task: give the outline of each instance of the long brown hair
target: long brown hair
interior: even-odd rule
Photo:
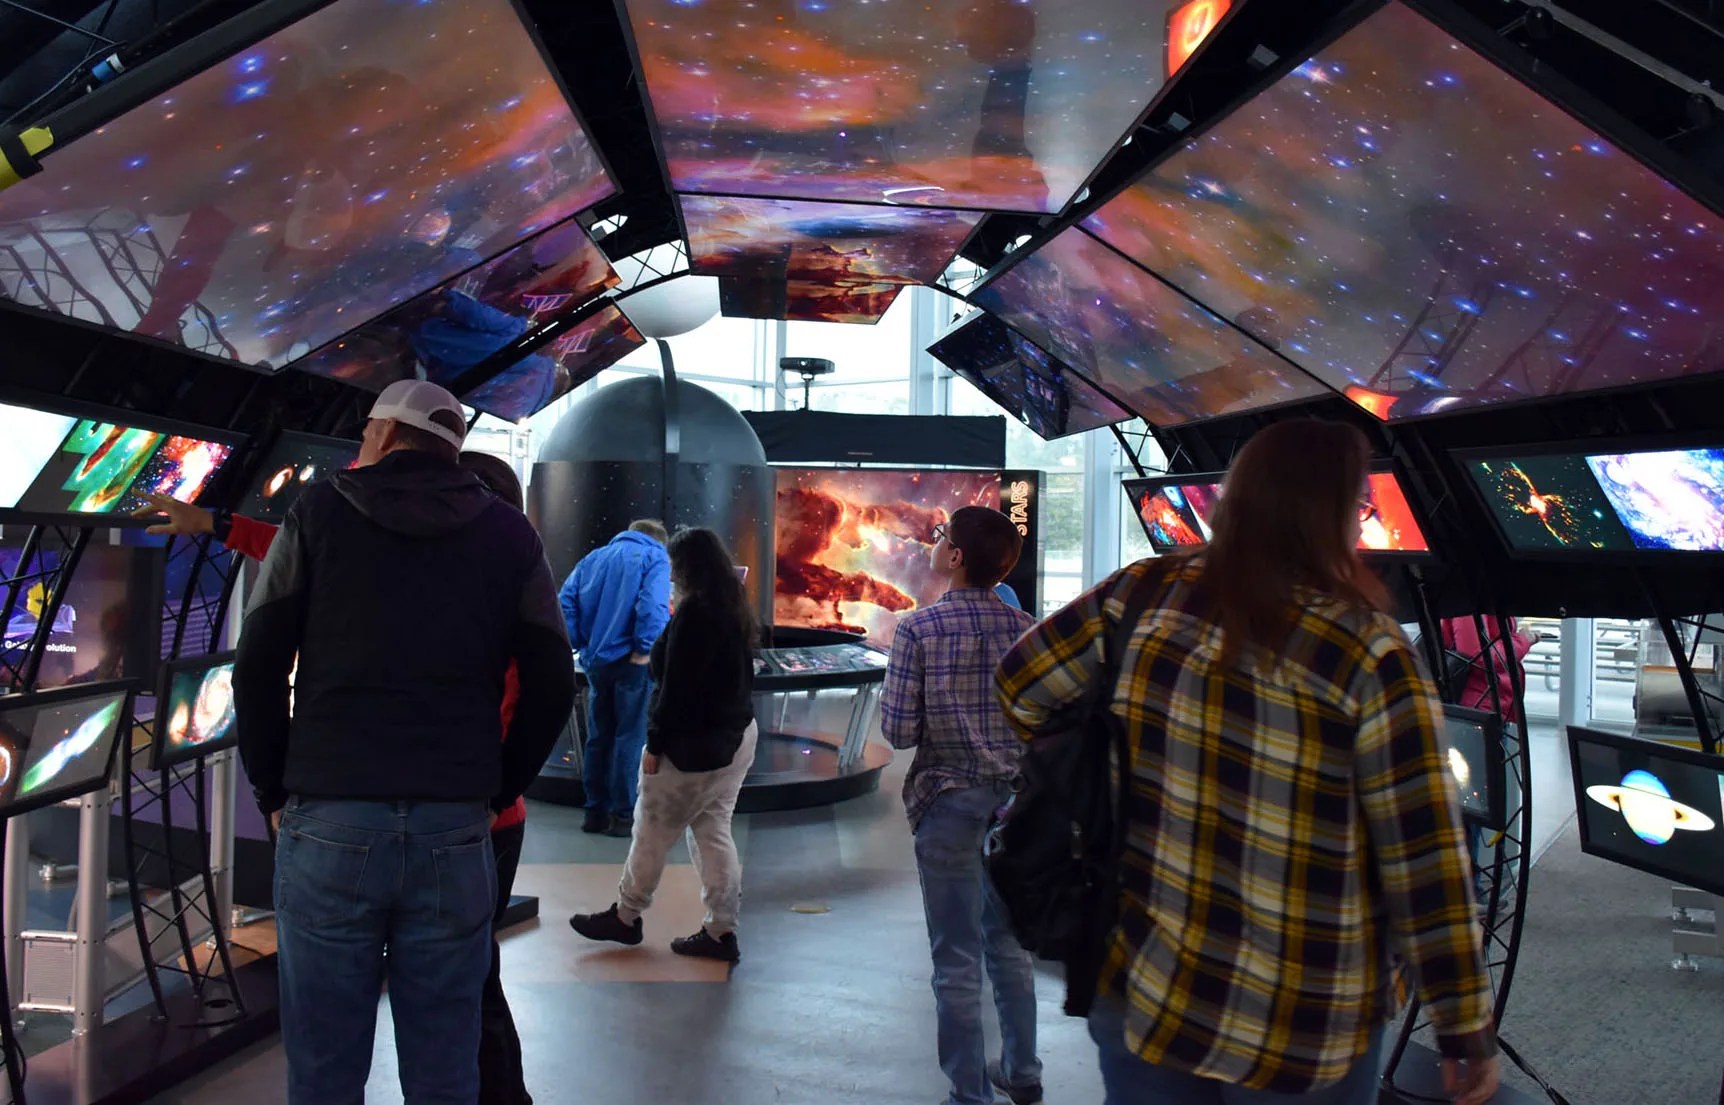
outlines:
[[[1223,632],[1223,662],[1235,662],[1249,645],[1274,651],[1284,645],[1297,617],[1302,587],[1350,605],[1378,611],[1387,608],[1387,594],[1381,582],[1361,563],[1353,540],[1369,465],[1370,446],[1361,431],[1344,424],[1304,419],[1277,423],[1256,433],[1234,459],[1212,522],[1213,537],[1205,553],[1200,585],[1215,604]]]

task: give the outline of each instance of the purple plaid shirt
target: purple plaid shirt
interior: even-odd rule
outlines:
[[[899,622],[891,649],[882,698],[883,733],[894,748],[917,750],[904,787],[905,808],[913,828],[941,793],[1011,779],[1016,773],[1024,743],[1009,726],[993,692],[994,673],[1002,656],[1035,622],[1028,614],[1006,605],[991,589],[955,588],[928,607],[915,611]]]

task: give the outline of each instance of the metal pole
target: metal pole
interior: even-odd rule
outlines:
[[[1595,687],[1595,626],[1592,618],[1565,618],[1560,623],[1559,648],[1558,720],[1561,727],[1590,725],[1593,716]]]
[[[73,1026],[75,1034],[82,1034],[102,1024],[105,1000],[105,945],[108,926],[108,888],[107,883],[110,791],[104,788],[82,798],[80,803],[79,880],[75,909],[76,957],[74,963]]]
[[[209,758],[210,847],[209,860],[215,891],[212,921],[218,936],[225,939],[231,937],[237,776],[234,750],[227,750]]]
[[[4,896],[3,913],[7,986],[12,1008],[22,1001],[24,951],[21,936],[27,924],[27,900],[30,876],[29,831],[27,818],[21,816],[7,819],[4,859]]]

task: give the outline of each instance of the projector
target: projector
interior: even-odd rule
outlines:
[[[829,359],[804,357],[782,357],[779,362],[781,372],[798,374],[806,378],[827,375],[835,372],[835,363]]]

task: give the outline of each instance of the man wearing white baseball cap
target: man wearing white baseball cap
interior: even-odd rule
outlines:
[[[415,1105],[471,1105],[477,1099],[481,993],[490,965],[495,873],[486,831],[496,812],[509,807],[540,769],[573,705],[574,683],[567,638],[542,545],[527,519],[457,463],[466,423],[454,395],[424,380],[391,384],[372,406],[356,468],[309,487],[289,512],[265,559],[248,606],[234,676],[241,753],[261,809],[279,823],[275,888],[282,1025],[290,1105],[361,1102],[369,1072],[378,1001],[385,979],[391,995],[403,1096]],[[506,740],[499,723],[506,669],[517,664],[519,694]],[[297,655],[298,673],[290,717],[287,678]]]

